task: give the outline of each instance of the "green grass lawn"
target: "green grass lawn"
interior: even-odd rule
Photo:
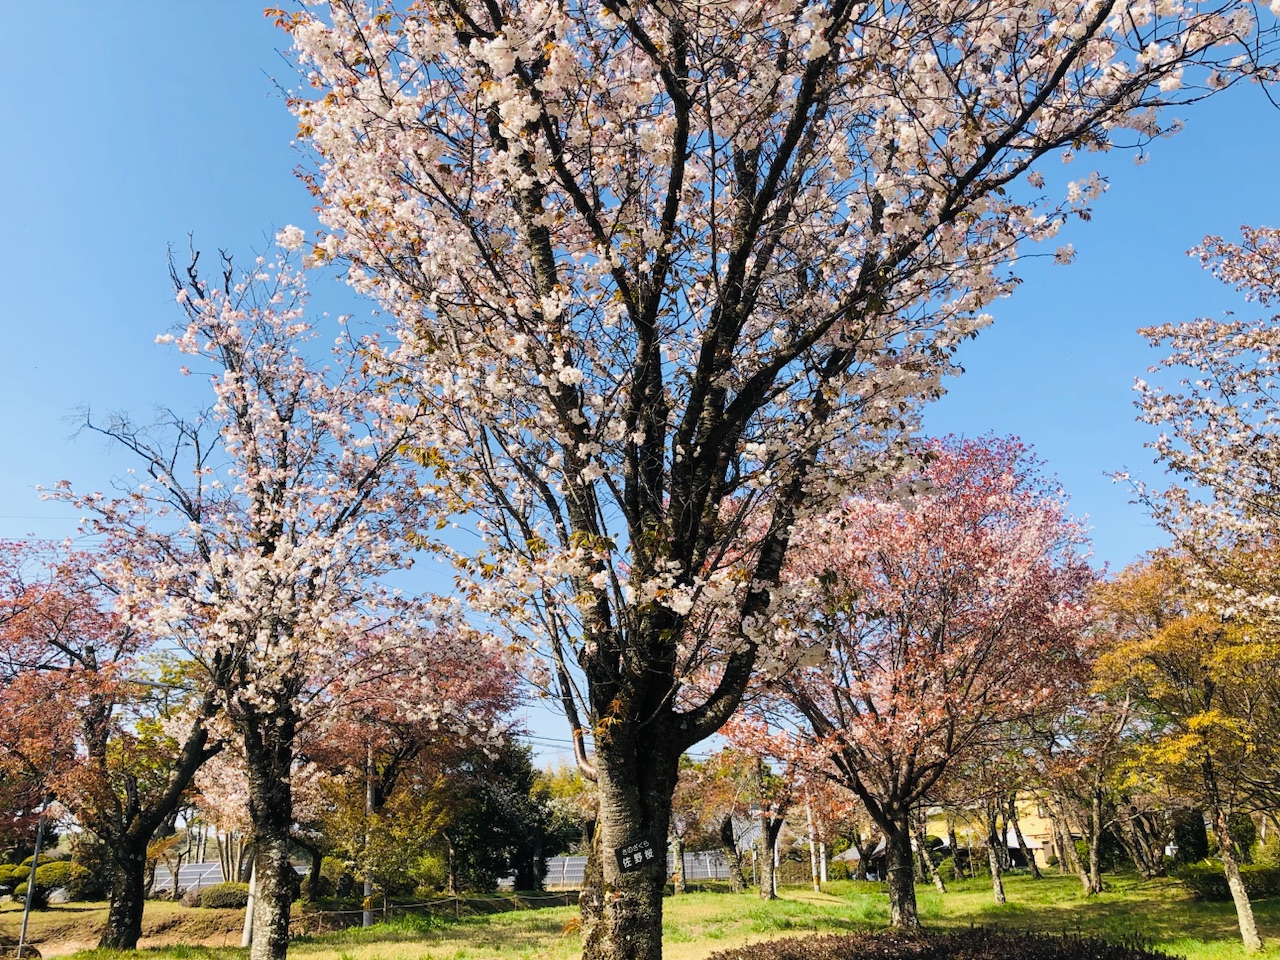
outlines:
[[[1005,878],[1009,902],[997,908],[984,881],[957,882],[945,896],[922,886],[918,892],[922,921],[928,929],[980,924],[1041,931],[1092,934],[1111,938],[1140,937],[1168,951],[1196,960],[1243,960],[1232,905],[1192,902],[1177,883],[1165,880],[1142,882],[1135,878],[1109,877],[1107,893],[1084,898],[1074,877],[1049,876],[1040,881],[1020,876]],[[574,929],[575,907],[554,907],[456,920],[405,918],[364,930],[357,929],[296,939],[290,956],[304,960],[566,960],[579,956],[580,940]],[[666,900],[664,947],[666,960],[701,960],[713,951],[759,941],[818,932],[844,932],[882,928],[888,921],[887,896],[876,887],[846,883],[830,883],[820,895],[806,888],[784,888],[782,899],[764,904],[752,894],[696,893]],[[149,960],[243,960],[246,952],[228,947],[167,946],[143,952]],[[1280,899],[1254,905],[1262,936],[1273,943],[1258,958],[1280,960]],[[41,914],[40,928],[57,931],[59,910],[85,909],[79,904]],[[78,960],[120,960],[127,955],[82,950]],[[0,933],[16,932],[14,911],[0,911]],[[170,912],[182,908],[157,904]]]

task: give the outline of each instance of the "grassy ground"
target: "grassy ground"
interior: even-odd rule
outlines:
[[[1178,885],[1170,881],[1141,882],[1133,878],[1108,878],[1108,892],[1088,899],[1080,894],[1076,879],[1052,876],[1038,882],[1025,877],[1007,878],[1008,904],[995,907],[988,884],[978,881],[958,882],[945,897],[926,887],[919,890],[921,918],[927,927],[937,928],[983,924],[1052,932],[1077,932],[1115,938],[1137,936],[1191,960],[1244,960],[1231,904],[1202,904],[1188,899]],[[556,907],[453,921],[408,917],[365,930],[355,929],[296,940],[290,956],[299,960],[570,960],[579,956],[580,940],[575,930],[576,907]],[[786,889],[781,900],[764,904],[752,894],[697,893],[666,900],[664,951],[666,960],[701,960],[715,950],[786,936],[880,928],[888,924],[887,898],[877,887],[833,882],[820,895],[803,888]],[[189,910],[166,903],[149,903],[146,927],[150,942],[205,945],[156,947],[147,960],[243,960],[243,951],[218,945],[238,942],[238,922],[234,912]],[[103,913],[82,905],[66,905],[36,915],[32,930],[48,955],[88,944],[95,917]],[[1280,899],[1254,905],[1263,937],[1274,942],[1259,958],[1280,960]],[[0,934],[17,934],[17,910],[0,906]],[[77,960],[124,960],[127,955],[85,950]]]

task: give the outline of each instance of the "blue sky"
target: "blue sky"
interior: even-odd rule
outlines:
[[[290,144],[294,123],[272,78],[293,82],[281,52],[286,40],[262,15],[262,0],[72,0],[59,9],[54,31],[41,4],[9,4],[0,37],[5,93],[0,99],[0,265],[0,405],[5,430],[0,452],[0,537],[64,536],[74,532],[75,518],[65,506],[40,503],[33,488],[66,477],[80,489],[102,488],[126,466],[93,437],[71,438],[76,407],[146,413],[159,403],[188,411],[206,401],[200,382],[177,376],[178,357],[152,342],[176,320],[165,264],[167,244],[185,248],[189,233],[210,259],[219,247],[247,256],[286,223],[311,224],[310,199],[291,172],[304,159]],[[1130,155],[1081,156],[1069,171],[1075,177],[1097,167],[1113,182],[1089,224],[1073,224],[1060,240],[1074,242],[1079,258],[1071,267],[1025,262],[1023,287],[995,307],[996,324],[960,354],[967,372],[926,416],[930,432],[1017,434],[1034,446],[1071,497],[1073,511],[1091,518],[1097,558],[1117,568],[1163,540],[1107,473],[1128,467],[1152,480],[1160,476],[1142,445],[1149,432],[1133,421],[1131,382],[1156,357],[1133,331],[1143,324],[1215,314],[1242,305],[1184,254],[1207,232],[1233,234],[1242,223],[1280,224],[1280,115],[1253,86],[1184,112],[1187,131],[1152,148],[1148,164],[1135,168]],[[316,306],[350,310],[350,296],[335,284],[317,287]]]

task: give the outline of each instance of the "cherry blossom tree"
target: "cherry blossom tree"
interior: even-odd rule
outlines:
[[[1151,372],[1160,382],[1137,381],[1140,420],[1162,430],[1149,447],[1180,482],[1161,492],[1138,481],[1137,494],[1193,561],[1193,571],[1226,615],[1239,615],[1256,623],[1280,624],[1275,558],[1280,536],[1280,504],[1276,493],[1280,476],[1280,405],[1277,401],[1277,384],[1280,379],[1280,315],[1243,319],[1228,315],[1220,320],[1206,319],[1148,327],[1140,331],[1155,346],[1171,351]],[[1268,311],[1280,302],[1280,229],[1244,227],[1239,244],[1212,235],[1191,252],[1220,280],[1241,292],[1248,302]],[[1181,372],[1180,380],[1169,386],[1163,385],[1165,371]]]
[[[209,376],[215,402],[205,417],[192,421],[169,415],[162,437],[120,418],[93,425],[133,454],[142,471],[123,496],[74,495],[64,485],[52,494],[73,501],[108,544],[98,572],[117,594],[117,606],[130,625],[184,648],[215,693],[225,736],[236,736],[248,774],[247,795],[257,887],[251,954],[254,960],[279,960],[286,954],[294,874],[289,855],[297,739],[309,721],[375,678],[398,675],[401,693],[422,720],[449,727],[467,718],[434,695],[433,666],[441,660],[487,670],[495,649],[444,604],[412,600],[384,583],[383,575],[412,565],[409,538],[424,529],[435,499],[424,494],[402,449],[420,430],[427,406],[420,398],[381,379],[368,342],[338,323],[332,352],[316,349],[321,327],[307,318],[304,275],[289,265],[286,248],[297,246],[300,232],[291,227],[280,233],[281,251],[275,260],[260,259],[241,277],[225,256],[217,284],[201,278],[194,258],[185,273],[172,272],[186,323],[160,341],[174,344]]]
[[[0,548],[10,560],[0,581],[0,747],[9,766],[25,773],[103,844],[111,872],[108,914],[99,945],[104,948],[133,949],[141,935],[149,846],[157,836],[172,832],[198,768],[222,747],[208,727],[217,703],[209,687],[187,687],[179,670],[157,672],[145,657],[155,660],[155,637],[137,629],[112,609],[114,597],[94,571],[102,556],[67,551],[46,543],[7,543]]]
[[[800,525],[787,572],[791,583],[783,629],[794,635],[795,659],[779,666],[776,685],[809,725],[814,750],[825,752],[837,778],[857,795],[886,837],[892,923],[904,927],[917,926],[909,816],[958,762],[979,763],[1006,752],[1014,725],[1061,709],[1061,694],[1079,683],[1081,632],[1088,615],[1087,592],[1093,576],[1083,556],[1083,529],[1065,515],[1060,492],[1038,475],[1035,460],[1018,441],[934,441],[927,446],[926,464],[912,480],[921,492],[909,503],[893,497],[850,498],[833,511]]]
[[[292,99],[301,138],[317,159],[306,179],[322,206],[314,257],[346,263],[351,282],[399,321],[400,343],[390,357],[439,411],[416,443],[456,506],[477,518],[485,547],[464,561],[476,580],[474,599],[540,651],[599,790],[604,897],[583,917],[587,957],[653,960],[661,954],[661,861],[630,871],[612,853],[638,841],[664,846],[679,755],[729,719],[758,661],[762,624],[798,518],[896,463],[891,441],[912,424],[919,404],[939,392],[957,345],[986,324],[985,305],[1014,288],[1013,263],[1023,241],[1050,239],[1071,212],[1084,212],[1106,184],[1091,172],[1052,192],[1034,165],[1049,156],[1147,143],[1175,127],[1160,111],[1269,68],[1274,27],[1258,30],[1253,3],[1008,2],[1000,5],[867,3],[850,0],[677,0],[656,4],[427,0],[405,5],[334,0],[277,16],[291,33],[305,88]],[[679,692],[708,659],[721,664],[712,692],[691,702]],[[719,607],[732,628],[723,644],[702,628],[707,609]],[[743,542],[746,517],[763,516],[762,529]]]

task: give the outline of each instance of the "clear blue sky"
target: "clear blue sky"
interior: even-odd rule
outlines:
[[[66,477],[80,489],[102,488],[125,466],[92,437],[71,438],[76,407],[146,413],[158,403],[186,411],[207,401],[200,383],[177,376],[177,356],[152,342],[176,320],[165,264],[166,244],[184,247],[189,233],[209,256],[220,246],[244,256],[263,247],[279,225],[311,225],[310,199],[291,172],[303,159],[289,143],[295,126],[272,79],[294,82],[281,53],[286,39],[262,16],[262,0],[72,0],[58,9],[55,30],[40,3],[8,4],[0,44],[5,83],[0,107],[0,391],[4,439],[0,447],[0,537],[64,536],[74,532],[75,518],[65,506],[40,503],[33,488]],[[1217,313],[1240,304],[1184,254],[1205,232],[1233,233],[1241,223],[1280,224],[1280,116],[1255,87],[1248,87],[1186,112],[1187,131],[1153,147],[1149,164],[1135,168],[1129,155],[1080,157],[1070,170],[1075,177],[1096,166],[1113,181],[1090,224],[1073,225],[1065,236],[1079,251],[1074,266],[1025,263],[1023,287],[995,308],[996,324],[960,355],[968,371],[927,417],[930,432],[1017,434],[1036,448],[1071,496],[1073,511],[1091,518],[1097,558],[1115,568],[1161,542],[1160,534],[1105,474],[1127,467],[1156,480],[1131,403],[1131,383],[1154,358],[1133,330],[1148,323]],[[350,310],[351,297],[335,285],[318,287],[317,306]]]

